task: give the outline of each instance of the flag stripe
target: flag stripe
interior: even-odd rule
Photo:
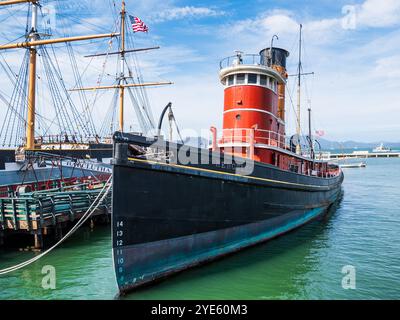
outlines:
[[[148,28],[147,26],[140,18],[129,15],[132,25],[133,31],[136,32],[148,32]]]

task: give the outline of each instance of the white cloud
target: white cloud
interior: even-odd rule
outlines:
[[[400,1],[396,0],[366,0],[364,3],[358,6],[356,11],[357,15],[357,24],[367,27],[387,27],[397,25],[400,23]]]
[[[323,19],[319,19],[303,21],[293,12],[285,10],[272,10],[264,13],[253,19],[247,19],[233,23],[223,28],[220,34],[221,38],[228,38],[235,42],[240,43],[244,46],[252,47],[260,45],[260,39],[265,39],[266,45],[269,40],[275,34],[279,35],[281,45],[286,46],[293,45],[285,40],[297,37],[300,23],[302,23],[304,32],[310,40],[312,37],[314,45],[324,43],[330,42],[338,38],[341,33],[345,31],[341,27],[341,18]]]
[[[217,73],[211,74],[200,72],[194,77],[191,75],[182,76],[173,78],[174,85],[162,88],[158,88],[153,90],[148,90],[154,114],[158,118],[164,106],[171,100],[173,104],[173,109],[179,126],[181,130],[186,129],[190,129],[195,130],[200,133],[201,129],[206,131],[212,126],[216,126],[220,128],[222,124],[223,104],[223,88],[219,81]]]
[[[297,32],[299,27],[299,23],[292,17],[293,15],[289,12],[272,12],[272,13],[255,21],[258,26],[263,28],[268,31],[280,34],[285,33],[293,33]]]
[[[225,14],[225,12],[206,7],[184,6],[186,7],[174,7],[166,9],[156,14],[152,19],[157,22],[169,21],[174,20],[189,18],[194,18],[215,17],[220,16]]]
[[[348,30],[356,30],[362,28],[377,28],[395,26],[400,24],[400,0],[367,0],[359,5],[345,5],[341,14],[339,11],[336,17],[321,19],[304,19],[307,21],[302,21],[295,12],[284,10],[272,10],[261,14],[257,17],[253,19],[247,19],[237,22],[237,21],[228,28],[224,28],[224,33],[229,30],[228,37],[233,35],[241,37],[241,34],[248,40],[259,39],[261,35],[264,37],[270,37],[274,34],[284,37],[290,35],[297,34],[299,29],[299,24],[303,23],[304,32],[317,43],[327,43],[348,34]],[[354,27],[343,25],[354,22]]]
[[[391,56],[378,59],[375,63],[375,65],[373,75],[380,78],[385,78],[394,79],[392,78],[400,79],[400,55],[393,55],[395,56]]]

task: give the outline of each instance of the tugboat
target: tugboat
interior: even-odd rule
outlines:
[[[167,141],[160,135],[151,138],[118,132],[114,134],[113,178],[112,195],[112,237],[114,264],[119,291],[123,293],[143,285],[152,283],[168,276],[284,234],[324,215],[330,207],[339,197],[344,176],[338,165],[316,159],[310,142],[310,151],[303,153],[302,146],[285,137],[285,89],[287,78],[286,61],[289,54],[286,50],[272,46],[255,55],[246,55],[239,53],[222,61],[219,77],[225,93],[222,137],[218,138],[216,128],[211,126],[212,140],[210,148],[202,149]]]

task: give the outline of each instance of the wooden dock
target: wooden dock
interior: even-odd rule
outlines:
[[[322,154],[320,158],[323,159],[327,160],[338,159],[358,159],[379,158],[399,158],[400,156],[400,152],[387,152],[383,153],[377,152],[358,152],[356,151],[352,153],[334,153],[326,152]]]
[[[29,234],[34,236],[34,244],[35,248],[43,248],[43,236],[50,234],[57,235],[62,234],[62,230],[73,222],[81,218],[91,205],[103,188],[104,182],[93,189],[85,189],[85,185],[80,186],[81,190],[59,191],[51,191],[27,193],[18,197],[0,198],[0,246],[6,237],[14,234]],[[109,194],[106,199],[93,214],[93,217],[100,216],[104,216],[108,219],[110,213],[111,195]]]

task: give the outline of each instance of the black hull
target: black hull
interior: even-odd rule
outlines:
[[[242,176],[233,173],[231,169],[223,169],[217,165],[199,165],[192,167],[179,164],[163,164],[140,159],[129,161],[117,157],[113,164],[113,250],[117,281],[121,292],[123,292],[174,273],[267,240],[292,230],[322,215],[339,196],[343,175],[330,179],[305,176],[280,170],[275,167],[259,163],[255,164],[254,173],[250,176]]]

